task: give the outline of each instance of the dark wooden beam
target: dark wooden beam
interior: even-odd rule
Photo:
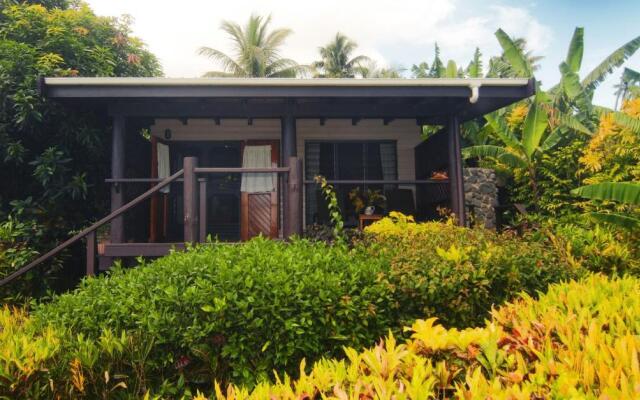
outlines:
[[[206,242],[207,236],[207,179],[199,179],[199,241],[202,243]]]
[[[124,178],[125,166],[125,134],[126,128],[125,117],[122,115],[115,115],[113,119],[112,148],[111,177],[116,179],[120,178]],[[124,241],[124,226],[123,217],[119,216],[111,221],[110,228],[110,241],[113,243],[120,243]],[[112,212],[123,206],[124,202],[124,192],[121,185],[112,185],[111,192],[111,210]]]
[[[97,248],[96,237],[96,231],[91,231],[86,237],[86,276],[95,276],[97,272],[97,261],[96,252]]]
[[[449,168],[449,176],[452,210],[458,220],[458,224],[462,226],[466,225],[465,207],[464,200],[464,188],[460,139],[460,122],[457,116],[450,116],[447,124],[448,140]]]
[[[185,157],[183,164],[184,173],[183,194],[184,242],[187,243],[194,243],[198,241],[198,210],[197,181],[195,169],[198,165],[198,161],[197,157]]]
[[[291,169],[288,181],[287,198],[288,196],[286,211],[287,217],[286,222],[284,235],[286,239],[294,235],[301,236],[303,229],[302,209],[303,189],[303,177],[302,160],[297,157],[291,157],[288,162]]]
[[[102,256],[118,258],[119,257],[159,257],[169,254],[171,249],[181,250],[185,249],[185,243],[122,243],[118,244],[106,243]]]

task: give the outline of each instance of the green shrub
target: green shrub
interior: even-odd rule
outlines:
[[[321,360],[294,382],[286,377],[274,384],[263,383],[252,390],[231,386],[224,391],[216,386],[215,399],[298,399],[321,398],[354,399],[537,399],[637,399],[640,395],[640,324],[640,300],[637,294],[640,290],[640,282],[635,277],[609,280],[601,276],[594,276],[584,281],[552,286],[548,293],[535,300],[528,296],[493,312],[493,319],[482,328],[460,330],[443,328],[432,319],[416,321],[408,330],[413,334],[407,343],[400,343],[391,335],[373,348],[360,352],[354,349],[346,349],[347,360]],[[201,395],[197,399],[207,399]]]
[[[86,280],[72,293],[59,296],[52,303],[38,306],[33,315],[41,325],[65,326],[92,339],[98,337],[106,326],[115,331],[137,332],[153,340],[151,359],[157,374],[169,376],[186,373],[194,383],[213,375],[219,379],[247,383],[268,377],[274,370],[294,372],[301,357],[315,358],[339,354],[343,345],[360,346],[371,342],[396,324],[397,309],[388,286],[378,276],[386,272],[387,264],[384,259],[372,259],[364,252],[350,251],[341,246],[331,246],[299,240],[288,244],[259,238],[241,245],[214,244],[197,247],[185,253],[176,253],[131,270],[116,270],[104,277]]]
[[[514,297],[522,291],[532,294],[545,290],[548,284],[581,276],[586,272],[580,265],[566,262],[553,248],[548,241],[519,237],[511,233],[500,234],[490,230],[463,228],[450,223],[415,223],[411,218],[398,213],[392,213],[390,217],[374,223],[365,229],[369,251],[376,258],[387,258],[390,263],[390,272],[387,279],[395,289],[394,295],[407,319],[401,320],[401,324],[408,325],[421,316],[437,316],[445,325],[463,327],[481,324],[493,305],[498,305]]]
[[[401,336],[400,327],[426,315],[439,317],[448,326],[467,326],[482,323],[492,307],[525,291],[532,294],[545,289],[548,283],[579,275],[581,269],[570,266],[549,252],[544,243],[524,241],[518,237],[439,223],[409,224],[386,219],[368,229],[364,239],[355,242],[351,247],[304,240],[282,243],[259,238],[241,245],[208,244],[191,249],[185,253],[176,253],[130,270],[117,269],[105,276],[86,279],[75,292],[55,297],[51,303],[38,305],[34,312],[35,323],[42,328],[48,325],[69,328],[72,334],[83,334],[89,341],[98,338],[106,327],[115,332],[124,331],[150,345],[145,365],[156,384],[160,377],[172,383],[180,381],[191,387],[208,388],[211,375],[220,381],[250,385],[270,377],[274,370],[297,376],[299,361],[305,357],[310,361],[326,356],[339,356],[343,346],[359,347],[371,343],[390,330]],[[385,225],[394,232],[383,232]]]

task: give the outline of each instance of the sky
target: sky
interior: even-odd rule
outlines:
[[[539,0],[535,1],[515,0],[402,0],[390,1],[368,0],[325,0],[318,2],[282,0],[242,0],[226,1],[200,0],[86,0],[97,14],[113,16],[129,15],[133,18],[132,33],[142,39],[159,58],[166,77],[198,77],[207,71],[220,69],[211,61],[197,54],[197,49],[202,45],[230,52],[229,38],[220,29],[221,20],[229,20],[243,24],[252,13],[272,16],[272,28],[287,27],[293,30],[281,53],[304,65],[318,59],[318,47],[326,44],[339,30],[358,43],[357,54],[364,54],[374,59],[379,66],[409,67],[423,61],[432,62],[435,42],[440,46],[443,59],[454,59],[460,67],[467,65],[476,47],[480,47],[486,67],[490,56],[500,54],[500,49],[494,33],[500,27],[512,36],[526,38],[533,53],[544,57],[536,77],[548,88],[559,80],[558,64],[564,59],[574,28],[579,25],[585,28],[585,50],[581,73],[583,77],[611,52],[640,34],[640,0]],[[595,102],[611,108],[615,103],[614,87],[623,71],[620,67],[597,89]],[[623,65],[640,71],[640,51]]]

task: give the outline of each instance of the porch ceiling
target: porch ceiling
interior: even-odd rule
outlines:
[[[457,115],[464,121],[483,115],[534,94],[535,86],[533,79],[284,79],[238,79],[234,78],[218,79],[200,78],[194,79],[142,78],[44,78],[39,85],[44,96],[66,103],[71,107],[88,107],[114,115],[137,117],[168,118],[278,118],[289,115],[299,118],[414,118],[425,124],[445,123],[449,115]],[[473,85],[478,88],[477,102],[471,102]]]

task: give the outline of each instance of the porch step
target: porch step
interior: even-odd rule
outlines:
[[[185,243],[104,243],[104,245],[100,247],[100,256],[117,258],[122,257],[160,257],[169,254],[170,250],[173,249],[180,251],[185,249]]]

